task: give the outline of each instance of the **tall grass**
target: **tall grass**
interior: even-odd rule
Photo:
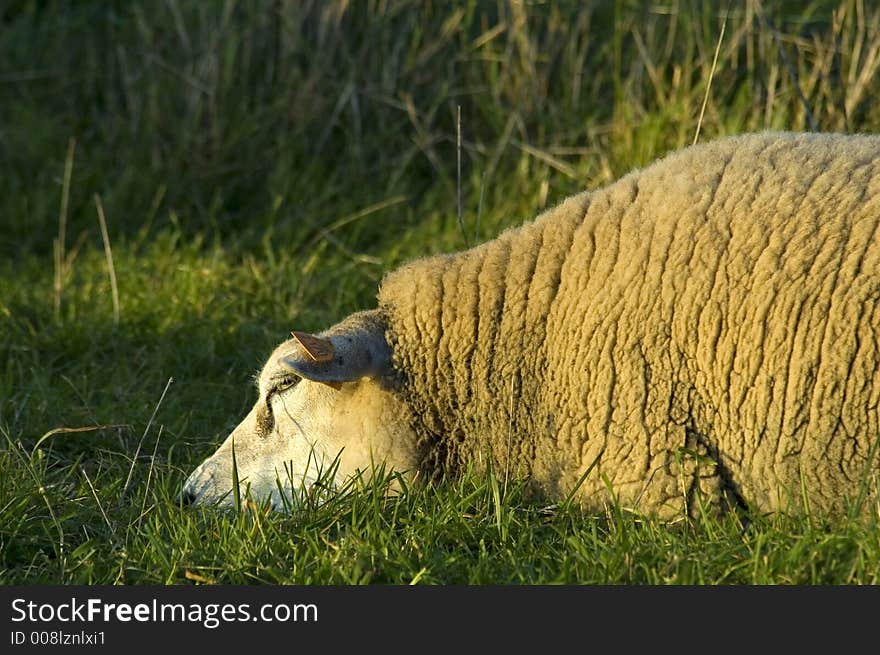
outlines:
[[[409,258],[484,240],[581,188],[600,186],[676,147],[717,135],[765,129],[877,131],[880,12],[869,3],[852,0],[821,2],[606,1],[597,3],[260,1],[124,3],[78,1],[38,3],[21,0],[0,7],[0,555],[0,582],[164,583],[169,582],[403,582],[872,583],[880,578],[880,537],[876,525],[839,521],[734,516],[669,526],[618,512],[586,517],[570,507],[543,508],[524,502],[515,479],[469,476],[388,499],[380,481],[284,517],[246,508],[234,515],[179,510],[172,501],[186,472],[232,428],[255,398],[250,376],[289,329],[317,329],[371,302],[382,272]]]

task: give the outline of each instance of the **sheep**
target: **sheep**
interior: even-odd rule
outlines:
[[[416,260],[384,276],[375,309],[357,313],[319,335],[296,333],[273,352],[259,376],[259,398],[248,416],[186,482],[182,499],[199,504],[232,504],[232,454],[235,449],[241,494],[282,507],[332,462],[336,485],[381,463],[411,479],[427,480],[490,467],[523,480],[529,496],[547,501],[575,498],[586,511],[601,511],[611,504],[666,519],[744,506],[762,513],[785,511],[843,512],[877,488],[880,433],[880,137],[766,132],[725,138],[680,150],[601,189],[572,196],[530,222],[466,251]]]

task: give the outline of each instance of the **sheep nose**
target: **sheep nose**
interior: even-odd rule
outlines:
[[[195,504],[196,496],[193,492],[186,488],[184,488],[177,496],[175,499],[176,504],[186,507]]]

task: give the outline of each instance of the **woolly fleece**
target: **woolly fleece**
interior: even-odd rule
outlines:
[[[719,507],[742,502],[768,512],[806,503],[815,511],[841,510],[862,491],[860,483],[878,472],[880,366],[880,137],[765,133],[719,140],[677,152],[598,191],[575,195],[530,223],[466,252],[417,260],[385,276],[378,296],[403,400],[413,412],[421,472],[430,475],[454,473],[472,462],[484,467],[490,458],[495,472],[528,477],[536,496],[554,499],[565,497],[588,468],[593,467],[576,494],[585,508],[600,509],[615,494],[623,505],[667,517],[693,512],[700,502]]]

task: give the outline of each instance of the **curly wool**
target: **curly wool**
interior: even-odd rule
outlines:
[[[378,295],[405,400],[414,413],[424,474],[448,473],[491,460],[495,470],[529,478],[537,495],[559,499],[590,469],[577,494],[585,508],[600,508],[615,496],[623,505],[667,517],[690,511],[700,502],[721,506],[740,501],[767,512],[807,503],[814,510],[839,510],[858,495],[867,474],[878,470],[880,366],[880,137],[768,133],[724,139],[680,151],[603,189],[574,196],[530,222],[470,251],[418,260],[386,276]]]

